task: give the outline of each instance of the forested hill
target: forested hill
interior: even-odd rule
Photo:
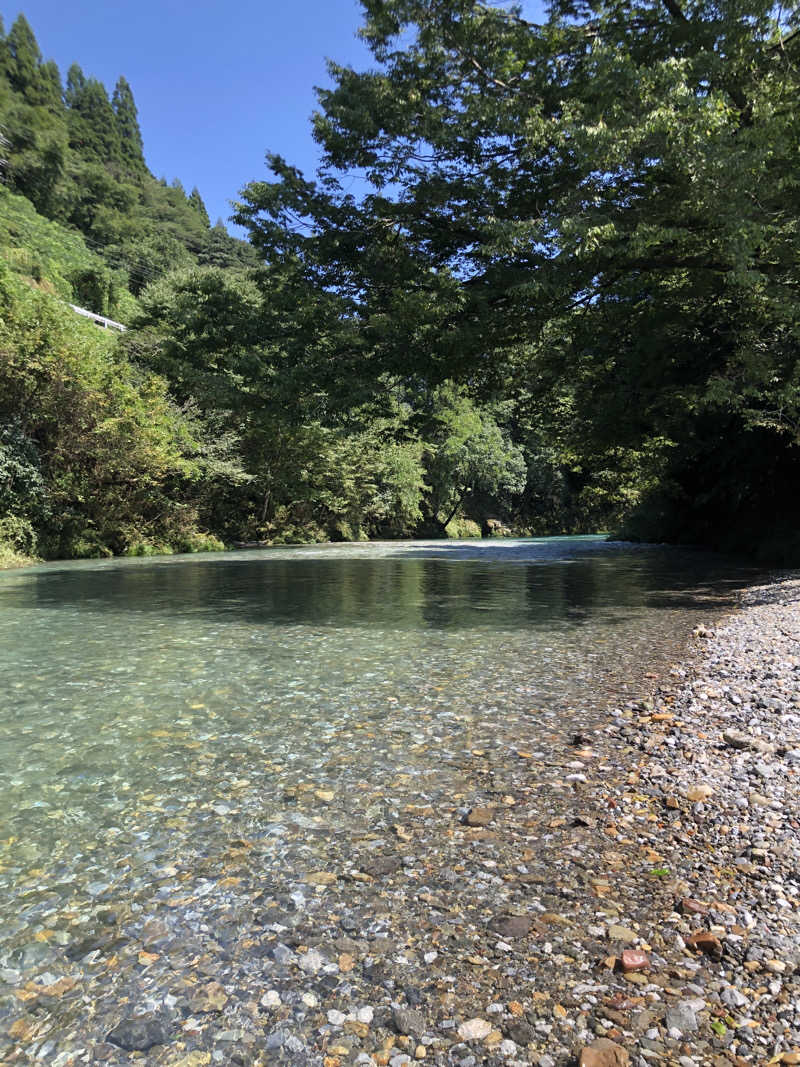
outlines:
[[[87,246],[106,264],[105,276],[76,279],[75,299],[99,313],[108,313],[110,272],[119,276],[131,293],[138,294],[147,284],[167,271],[199,263],[221,266],[251,265],[256,261],[248,245],[231,237],[221,222],[212,227],[197,187],[188,196],[178,180],[169,185],[151,175],[146,163],[133,92],[125,77],[120,75],[110,97],[106,87],[73,64],[64,78],[54,62],[44,60],[33,31],[24,16],[19,14],[6,34],[0,21],[0,133],[3,137],[3,179],[7,188],[28,198],[40,215],[81,233]]]

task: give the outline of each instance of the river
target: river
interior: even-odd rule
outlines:
[[[467,762],[487,751],[498,764],[520,752],[542,760],[611,702],[624,701],[642,690],[644,675],[669,668],[696,620],[725,605],[743,575],[727,562],[698,552],[605,543],[601,538],[553,538],[532,540],[309,546],[199,556],[55,563],[0,575],[0,975],[13,984],[45,972],[52,977],[80,929],[94,930],[102,910],[153,916],[180,891],[180,869],[196,871],[236,841],[262,842],[261,862],[290,882],[295,869],[327,866],[331,839],[314,831],[334,820],[338,843],[368,831],[376,841],[403,822],[403,804],[420,796],[433,809],[459,796],[467,807],[471,798]]]

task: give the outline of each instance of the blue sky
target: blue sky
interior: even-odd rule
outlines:
[[[314,86],[329,84],[325,63],[326,56],[362,69],[370,65],[370,55],[356,35],[362,19],[358,0],[242,0],[228,4],[215,0],[116,0],[29,0],[12,7],[0,0],[6,31],[21,10],[30,22],[45,59],[55,59],[64,79],[71,62],[78,62],[86,75],[99,78],[111,92],[120,73],[131,83],[138,109],[148,166],[157,177],[180,178],[188,192],[196,184],[205,200],[212,221],[230,214],[229,202],[248,180],[266,178],[265,151],[276,151],[308,173],[314,172],[319,152],[311,136],[309,118],[315,106]]]

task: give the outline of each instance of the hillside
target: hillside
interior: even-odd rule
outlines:
[[[128,288],[128,276],[125,271],[112,268],[101,254],[91,250],[78,232],[45,218],[37,213],[29,200],[0,186],[0,253],[8,266],[17,274],[30,279],[62,299],[89,308],[97,313],[127,322],[137,309],[137,301]]]
[[[133,296],[167,271],[192,265],[253,266],[256,261],[248,245],[230,236],[221,222],[211,226],[200,192],[196,188],[188,195],[177,180],[171,185],[152,176],[146,163],[133,93],[124,76],[119,78],[111,95],[99,81],[85,75],[78,65],[71,65],[64,82],[56,64],[44,60],[33,32],[23,14],[18,16],[6,35],[0,22],[0,132],[4,139],[3,179],[8,190],[26,197],[39,215],[81,235],[85,244],[108,268],[102,279],[81,280],[68,268],[75,301],[103,314],[122,298],[108,291],[123,284]],[[12,238],[37,241],[34,255],[49,257],[49,252],[22,218]],[[71,241],[56,230],[49,232],[60,250],[66,252]],[[8,213],[26,215],[25,208],[5,202],[2,215],[9,222]]]

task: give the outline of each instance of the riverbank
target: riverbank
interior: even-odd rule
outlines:
[[[591,775],[592,809],[600,815],[594,830],[594,869],[583,882],[584,901],[599,920],[590,928],[584,913],[580,954],[592,968],[582,1005],[573,985],[568,1016],[580,1009],[575,1022],[620,1046],[590,1063],[661,1062],[673,1064],[800,1063],[800,1003],[797,999],[800,958],[800,821],[800,582],[795,578],[745,591],[739,609],[713,629],[697,628],[690,660],[659,683],[651,700],[620,709],[592,743],[598,754],[627,772],[624,780],[603,781],[606,772],[596,764]],[[609,955],[599,968],[590,956],[602,948]],[[586,943],[587,932],[596,934],[596,944]]]
[[[800,611],[800,581],[793,579],[745,591],[740,608],[712,628],[696,627],[688,660],[659,681],[651,698],[615,709],[608,724],[572,736],[572,755],[550,783],[525,784],[520,775],[488,771],[484,807],[475,807],[451,833],[464,862],[453,865],[452,888],[434,884],[414,903],[420,932],[433,929],[435,948],[422,957],[434,967],[439,945],[462,948],[459,970],[449,986],[393,990],[395,1006],[383,1019],[387,1049],[372,1059],[399,1067],[405,1054],[450,1064],[536,1064],[543,1067],[577,1062],[597,1067],[631,1064],[699,1065],[800,1063],[800,912]],[[531,794],[567,788],[546,813],[530,805]],[[334,1013],[330,1041],[346,1021]],[[464,878],[456,908],[452,889]],[[536,755],[519,751],[522,763]]]
[[[40,869],[27,871],[23,924],[30,939],[2,962],[2,1061],[11,1064],[140,1063],[173,1067],[378,1064],[398,1067],[410,1061],[461,1067],[570,1064],[598,1038],[611,1044],[584,1057],[586,1064],[705,1064],[800,1062],[797,1005],[800,735],[800,618],[800,582],[792,580],[744,592],[741,608],[696,626],[685,663],[649,672],[650,699],[619,700],[610,715],[583,704],[557,716],[540,707],[514,720],[512,745],[487,677],[483,719],[467,729],[450,714],[446,690],[409,731],[386,741],[398,712],[338,728],[381,752],[385,773],[338,791],[326,778],[342,769],[319,765],[315,781],[274,764],[275,812],[259,818],[243,802],[249,782],[238,778],[217,802],[164,814],[173,849],[156,848],[137,810],[104,833],[130,833],[132,843],[108,870],[86,851],[87,891],[73,891],[59,903]],[[229,827],[223,848],[203,847],[212,825]],[[166,745],[199,744],[159,729]],[[255,746],[240,767],[255,776]],[[24,842],[10,843],[6,862],[14,863]]]
[[[12,547],[0,540],[0,571],[5,570],[11,570],[34,565],[41,561],[35,558],[25,555],[17,551]]]

